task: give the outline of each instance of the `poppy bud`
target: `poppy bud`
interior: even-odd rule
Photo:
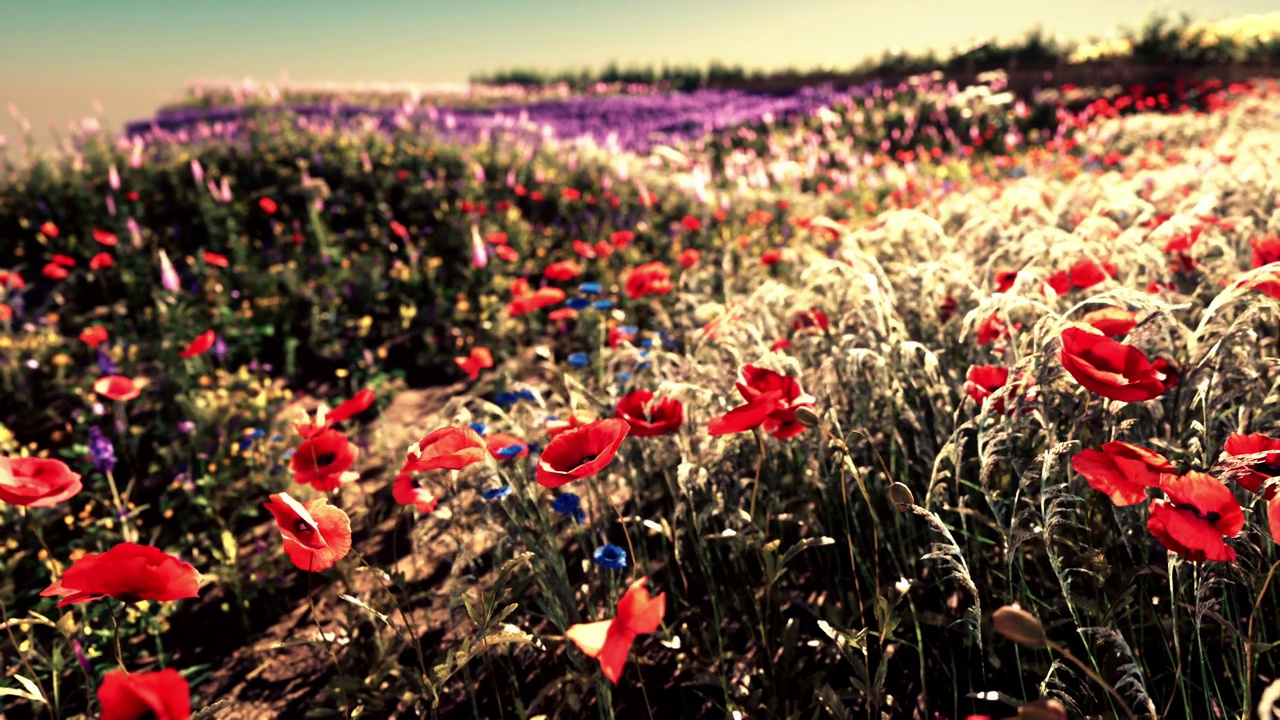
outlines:
[[[807,428],[816,428],[820,423],[820,419],[813,408],[806,406],[801,406],[795,409],[794,417],[797,423]]]
[[[996,610],[992,616],[992,624],[996,632],[1005,637],[1027,647],[1040,649],[1047,648],[1049,644],[1048,638],[1040,621],[1032,615],[1016,605],[1006,605]]]
[[[1054,699],[1042,699],[1024,705],[1019,708],[1016,717],[1020,720],[1065,720],[1068,716],[1065,706],[1059,701]]]
[[[888,495],[891,502],[897,510],[904,511],[915,505],[914,498],[910,488],[903,483],[894,482],[890,487],[888,491]]]

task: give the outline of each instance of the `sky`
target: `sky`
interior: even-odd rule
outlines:
[[[15,104],[39,133],[94,114],[94,101],[101,102],[103,124],[112,127],[149,116],[157,106],[180,95],[189,81],[288,78],[299,81],[459,83],[475,73],[518,66],[554,70],[621,64],[698,64],[718,60],[751,68],[850,66],[893,47],[908,51],[948,50],[988,38],[1014,39],[1035,25],[1068,39],[1102,38],[1119,26],[1138,26],[1156,11],[1189,12],[1197,18],[1214,19],[1276,10],[1277,0],[735,0],[185,0],[0,0],[0,104]],[[0,134],[17,135],[8,112],[0,109]]]

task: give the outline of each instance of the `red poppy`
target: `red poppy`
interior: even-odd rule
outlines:
[[[576,414],[570,414],[567,419],[549,419],[546,423],[545,427],[550,438],[554,438],[563,432],[584,426],[591,421],[579,418]]]
[[[68,270],[64,267],[58,264],[51,262],[42,267],[41,275],[52,280],[62,280],[69,276]]]
[[[792,327],[795,330],[802,330],[811,329],[824,332],[830,329],[830,321],[827,315],[821,309],[811,308],[811,309],[800,311],[793,320]]]
[[[8,321],[12,319],[13,315],[13,311],[11,307],[4,303],[0,303],[0,322]]]
[[[391,231],[397,236],[403,239],[408,236],[408,229],[401,223],[392,219],[389,224]]]
[[[458,470],[474,463],[483,461],[487,451],[484,439],[474,430],[468,427],[454,427],[450,426],[435,430],[410,447],[401,472],[422,472],[439,469]]]
[[[592,476],[604,469],[613,458],[630,430],[629,424],[623,419],[611,418],[597,421],[581,427],[560,433],[550,441],[544,450],[537,466],[536,479],[539,484],[548,488],[555,488],[576,480]]]
[[[700,252],[692,248],[688,248],[681,252],[678,258],[678,262],[683,268],[688,269],[697,264],[700,260]]]
[[[548,313],[548,319],[555,322],[559,322],[577,317],[578,313],[575,309],[567,307],[559,308]]]
[[[614,252],[615,248],[604,240],[600,241],[597,241],[594,246],[594,251],[597,256],[602,258],[611,256]]]
[[[229,266],[229,262],[228,258],[220,254],[212,252],[203,252],[203,260],[210,265],[225,268]]]
[[[1008,292],[1013,286],[1017,278],[1018,270],[1001,270],[996,273],[994,277],[994,282],[996,286],[996,292],[1001,293]]]
[[[1235,537],[1244,526],[1244,515],[1232,492],[1214,477],[1204,473],[1193,471],[1183,476],[1168,475],[1161,477],[1160,488],[1169,498],[1151,501],[1148,529],[1167,549],[1194,562],[1210,561],[1229,562],[1236,560],[1236,552],[1225,544],[1223,537]]]
[[[193,358],[206,352],[212,347],[216,340],[216,334],[214,330],[210,329],[198,336],[188,344],[186,348],[179,353],[179,356],[184,359]]]
[[[455,357],[455,362],[473,381],[478,379],[480,370],[494,367],[494,362],[490,349],[483,347],[474,347],[468,356]]]
[[[576,253],[586,259],[596,259],[598,255],[594,247],[590,244],[579,239],[575,239],[572,244]]]
[[[983,405],[988,397],[1007,383],[1010,369],[1002,367],[985,365],[974,365],[967,370],[964,387],[965,391],[976,404]],[[1003,412],[1003,400],[993,407],[992,410],[997,413]]]
[[[92,230],[92,238],[97,242],[102,245],[110,247],[117,245],[118,239],[116,235],[102,230]]]
[[[74,472],[63,462],[53,458],[13,457],[0,456],[0,501],[16,506],[31,507],[50,507],[73,497],[82,490],[81,475]]]
[[[500,231],[492,231],[487,233],[485,237],[487,242],[494,245],[505,245],[508,241],[508,237],[507,233]]]
[[[487,450],[491,456],[498,460],[514,459],[528,456],[529,449],[524,440],[508,433],[497,432],[485,436],[484,440]],[[519,449],[516,452],[509,449],[514,447]],[[508,452],[500,454],[504,449]]]
[[[565,187],[561,189],[560,192],[562,199],[569,201],[581,199],[581,192],[577,189]]]
[[[674,288],[670,278],[670,272],[666,265],[660,262],[650,262],[634,268],[628,275],[625,282],[625,289],[629,298],[635,300],[650,294],[667,294]]]
[[[955,314],[959,306],[958,300],[953,295],[946,295],[939,304],[938,309],[938,319],[941,324],[947,323]]]
[[[344,434],[331,428],[324,428],[306,438],[297,449],[291,459],[291,466],[297,483],[310,485],[321,492],[328,492],[336,489],[340,484],[358,479],[359,473],[350,470],[358,456],[358,449]]]
[[[680,221],[682,226],[686,231],[695,232],[702,228],[702,224],[699,219],[691,215],[685,215]]]
[[[608,347],[616,349],[622,342],[630,342],[634,340],[634,333],[624,329],[616,325],[611,325],[608,330],[607,341]]]
[[[791,348],[790,340],[786,338],[780,338],[770,345],[770,350],[774,352],[780,352]]]
[[[1253,249],[1251,263],[1251,268],[1257,268],[1267,264],[1280,261],[1280,236],[1274,235],[1251,238],[1250,243]]]
[[[1063,331],[1060,359],[1065,369],[1086,389],[1110,399],[1126,402],[1141,402],[1157,397],[1165,392],[1168,375],[1159,371],[1145,355],[1137,348],[1119,343],[1099,333],[1076,327],[1070,327]]]
[[[426,514],[432,513],[438,505],[438,498],[425,487],[411,473],[401,472],[396,475],[393,484],[393,499],[400,505],[412,506],[419,512]]]
[[[635,238],[634,232],[629,230],[620,230],[613,232],[610,236],[610,241],[617,249],[625,249]]]
[[[764,210],[755,210],[748,214],[746,218],[747,225],[759,227],[769,224],[773,219],[772,214]]]
[[[325,422],[329,426],[339,423],[363,413],[371,406],[375,399],[374,391],[366,388],[361,390],[326,413]]]
[[[6,286],[11,289],[18,290],[25,288],[26,284],[20,273],[16,271],[0,270],[0,286]]]
[[[128,673],[122,670],[113,670],[105,674],[96,692],[101,708],[100,720],[107,720],[188,720],[191,716],[190,690],[187,682],[178,671],[169,669],[146,673]]]
[[[630,434],[639,437],[650,437],[673,433],[679,430],[684,421],[684,412],[682,404],[674,398],[655,398],[653,391],[640,389],[633,391],[620,399],[616,409],[616,416],[626,421],[630,427]]]
[[[977,341],[979,345],[986,345],[1004,338],[1021,328],[1021,324],[1015,323],[1010,327],[1003,322],[998,313],[993,312],[977,326]]]
[[[278,205],[274,200],[269,197],[264,197],[259,200],[259,206],[262,211],[270,215],[278,211]]]
[[[48,238],[53,239],[59,236],[60,232],[57,226],[51,221],[46,221],[40,226],[39,231]]]
[[[58,607],[95,600],[108,596],[127,602],[144,600],[167,601],[196,597],[202,575],[192,566],[154,547],[125,542],[116,545],[104,553],[88,553],[77,560],[62,575],[39,595],[47,597],[62,596]]]
[[[761,258],[761,264],[767,267],[774,265],[782,260],[782,254],[781,250],[772,247],[764,252]]]
[[[272,494],[264,505],[276,519],[282,537],[285,551],[295,566],[302,570],[316,572],[330,568],[350,552],[352,545],[352,536],[349,516],[341,509],[330,505],[327,498],[314,499],[303,505],[286,493]]]
[[[633,644],[638,635],[655,632],[660,626],[665,614],[665,592],[651,597],[646,587],[647,577],[642,577],[631,583],[618,603],[615,615],[612,619],[588,623],[578,623],[566,628],[565,637],[574,642],[581,651],[600,662],[603,673],[616,685],[619,679]]]
[[[508,262],[516,262],[519,258],[519,252],[509,245],[500,245],[495,247],[494,252],[498,257]]]
[[[520,295],[507,304],[507,312],[513,317],[525,314],[562,302],[567,297],[563,289],[552,287],[546,287]]]
[[[1223,451],[1230,458],[1248,458],[1243,460],[1233,460],[1227,474],[1252,493],[1261,494],[1269,500],[1277,496],[1277,486],[1267,487],[1264,494],[1264,487],[1269,479],[1280,475],[1280,439],[1275,439],[1261,433],[1247,434],[1233,433],[1225,441]]]
[[[582,272],[581,267],[573,260],[564,260],[548,265],[543,274],[547,279],[555,281],[566,281],[571,280],[579,276]]]
[[[90,260],[89,265],[91,270],[98,270],[111,267],[114,263],[112,256],[107,253],[103,252],[95,254]]]
[[[91,348],[95,348],[102,343],[107,341],[109,337],[108,332],[103,326],[96,325],[83,329],[78,338]]]
[[[1105,335],[1114,337],[1126,335],[1136,327],[1136,314],[1126,309],[1115,307],[1108,307],[1087,313],[1080,318],[1081,322],[1091,325]]]
[[[191,716],[191,706],[189,684],[176,669],[166,669],[147,673],[128,673],[122,670],[113,670],[106,673],[98,687],[97,696],[101,709],[100,720],[141,720],[146,717],[155,720],[188,720]]]
[[[1147,500],[1146,487],[1159,487],[1163,475],[1176,475],[1176,469],[1168,460],[1154,451],[1144,447],[1120,441],[1112,441],[1102,445],[1101,450],[1085,449],[1073,456],[1071,463],[1073,468],[1084,477],[1092,488],[1109,496],[1113,503],[1118,506],[1134,505]]]
[[[759,425],[778,439],[789,439],[802,433],[806,428],[795,420],[795,411],[802,407],[813,408],[816,399],[804,393],[796,379],[761,367],[745,364],[740,368],[736,384],[738,390],[747,403],[722,416],[713,419],[708,426],[709,434],[716,435],[744,432]]]
[[[96,393],[114,401],[125,401],[137,398],[142,391],[131,378],[115,375],[109,375],[98,379],[93,386]]]
[[[1075,289],[1085,289],[1102,282],[1108,277],[1114,277],[1117,271],[1117,267],[1108,261],[1086,258],[1075,262],[1069,270],[1056,272],[1049,280],[1048,284],[1058,295],[1064,295]]]

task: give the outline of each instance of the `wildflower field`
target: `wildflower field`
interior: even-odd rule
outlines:
[[[1273,80],[1010,91],[998,72],[967,88],[924,75],[902,82],[768,95],[710,88],[680,95],[653,89],[442,106],[418,98],[295,106],[286,102],[181,108],[114,134],[89,125],[51,149],[7,147],[0,161],[0,512],[8,529],[0,546],[0,710],[9,718],[970,718],[1269,718],[1280,691],[1280,551],[1280,306],[1280,89]]]

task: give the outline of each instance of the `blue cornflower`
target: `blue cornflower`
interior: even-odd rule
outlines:
[[[618,325],[618,330],[623,333],[634,336],[639,333],[639,327],[636,325]]]
[[[607,544],[596,549],[593,554],[594,561],[599,565],[607,569],[616,570],[621,570],[627,566],[627,554],[623,549],[615,545]]]
[[[487,431],[487,425],[483,422],[477,422],[470,424],[470,428],[480,435],[485,435]]]
[[[576,310],[584,310],[592,304],[587,298],[576,297],[566,300],[565,305],[571,309]]]
[[[509,392],[504,392],[497,395],[494,399],[495,403],[501,406],[510,406],[519,401],[520,396],[515,393]]]
[[[584,294],[600,294],[602,291],[602,287],[600,283],[596,282],[584,282],[579,287],[579,291]]]
[[[526,388],[518,391],[518,394],[520,398],[533,402],[537,402],[539,399],[539,395],[535,390]]]
[[[645,361],[638,364],[635,369],[638,372],[648,369],[652,367],[652,361]]]
[[[580,506],[581,503],[580,498],[576,493],[566,492],[555,497],[552,504],[552,508],[555,512],[570,517],[575,523],[580,524],[585,521],[585,513]]]
[[[523,452],[527,446],[520,444],[514,444],[503,447],[494,453],[499,457],[506,459],[514,458]]]
[[[571,366],[577,368],[582,368],[587,367],[590,363],[590,358],[586,352],[573,352],[566,359],[566,363]]]
[[[88,450],[90,458],[94,466],[99,472],[107,473],[112,471],[116,463],[116,458],[113,445],[97,426],[90,426],[88,433],[89,437]]]
[[[499,500],[507,496],[511,493],[512,489],[510,485],[505,484],[499,487],[486,490],[482,493],[485,500]]]
[[[614,307],[614,301],[607,299],[600,299],[591,304],[592,308],[599,311],[603,311],[611,309]]]

